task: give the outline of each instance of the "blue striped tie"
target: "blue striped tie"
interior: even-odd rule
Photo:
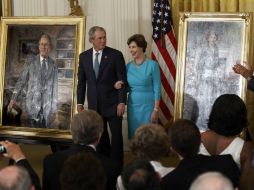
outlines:
[[[97,80],[99,72],[99,68],[100,64],[99,66],[99,60],[98,59],[99,53],[98,52],[94,55],[96,55],[94,63],[94,70],[96,78]]]

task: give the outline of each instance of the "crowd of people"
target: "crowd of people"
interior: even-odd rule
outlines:
[[[59,151],[46,156],[43,162],[43,174],[41,183],[38,176],[27,160],[19,145],[6,140],[0,142],[6,151],[2,156],[13,160],[16,164],[0,169],[0,189],[23,190],[57,189],[70,190],[81,189],[108,190],[161,190],[167,189],[188,190],[232,190],[236,188],[243,190],[253,189],[254,171],[251,138],[246,141],[239,137],[240,133],[248,127],[247,111],[245,103],[235,94],[225,94],[218,97],[213,104],[207,123],[208,130],[201,133],[198,127],[193,121],[186,119],[179,119],[173,122],[166,131],[164,127],[158,124],[158,117],[160,94],[160,73],[158,63],[148,58],[145,54],[147,43],[143,35],[137,34],[130,37],[127,42],[133,59],[126,66],[121,52],[106,46],[106,32],[104,28],[96,26],[89,29],[89,41],[93,44],[92,48],[80,54],[78,72],[77,99],[77,113],[73,116],[70,126],[73,141],[73,145],[64,150]],[[125,104],[127,104],[127,114],[130,144],[130,150],[135,158],[124,166],[122,127],[122,118],[125,111]],[[159,160],[170,153],[178,155],[180,161],[176,167],[165,167]],[[242,75],[249,80],[249,89],[253,91],[252,80],[249,69],[238,64],[232,69],[237,73]],[[49,122],[43,114],[45,110],[41,102],[36,118],[30,118],[39,125],[44,125]],[[44,36],[45,44],[41,44],[46,49],[50,44],[50,40]],[[83,106],[86,98],[88,102],[88,110]],[[9,109],[13,107],[14,101],[9,105]]]

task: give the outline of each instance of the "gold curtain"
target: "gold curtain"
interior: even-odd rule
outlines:
[[[178,37],[179,12],[254,12],[254,0],[169,0],[170,5],[171,5],[173,20],[174,30],[176,34],[176,37]],[[254,138],[254,92],[247,91],[247,100],[246,102],[248,111],[249,123],[249,129],[251,133],[252,138]],[[251,65],[254,70],[254,63],[253,59],[254,55],[254,50],[253,45],[254,39],[252,36],[253,32],[251,32],[251,44],[250,42],[251,47],[250,51],[249,62]],[[253,18],[252,23],[252,27],[253,29],[254,20]]]

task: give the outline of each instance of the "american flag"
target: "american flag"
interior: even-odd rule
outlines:
[[[161,81],[161,96],[159,118],[161,123],[164,124],[172,118],[174,110],[174,95],[175,97],[174,91],[175,87],[176,67],[176,41],[173,30],[172,23],[172,18],[171,11],[168,0],[155,0],[154,3],[152,23],[153,28],[152,45],[152,59],[158,62],[160,67]]]

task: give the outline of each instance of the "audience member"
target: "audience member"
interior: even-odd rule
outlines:
[[[247,110],[245,104],[241,98],[234,94],[224,94],[217,98],[212,107],[208,122],[208,128],[209,130],[201,134],[201,138],[200,153],[206,155],[218,155],[231,154],[234,160],[241,169],[247,169],[251,167],[252,146],[250,142],[245,142],[242,138],[238,137],[245,127],[246,129],[248,124],[247,115]]]
[[[172,150],[177,153],[181,160],[177,167],[173,171],[169,173],[163,178],[162,177],[161,186],[163,190],[167,190],[173,187],[178,190],[188,190],[191,184],[196,177],[201,174],[205,172],[212,171],[216,171],[220,172],[231,180],[235,187],[237,187],[239,180],[240,175],[240,171],[233,159],[231,155],[225,155],[207,156],[198,154],[199,148],[201,141],[201,136],[198,127],[191,121],[184,119],[180,119],[173,124],[169,130],[169,137],[171,145]]]
[[[159,181],[160,179],[150,162],[146,160],[137,160],[128,164],[124,169],[121,176],[123,180],[123,185],[126,190],[159,190],[160,188],[160,183]]]
[[[239,74],[245,78],[246,80],[247,78],[247,86],[248,90],[253,91],[254,91],[254,80],[253,71],[249,64],[246,63],[248,62],[244,62],[244,63],[245,64],[241,65],[240,61],[237,61],[235,65],[232,67],[234,68],[232,68],[235,73]]]
[[[105,171],[107,178],[107,189],[111,190],[115,189],[116,179],[119,174],[119,170],[115,164],[111,159],[100,154],[96,152],[96,147],[100,140],[101,135],[103,131],[103,121],[100,115],[94,111],[90,110],[84,110],[73,116],[71,123],[71,129],[72,137],[74,144],[69,148],[65,150],[57,152],[53,154],[49,155],[44,159],[43,168],[43,189],[50,190],[55,190],[60,188],[59,176],[62,170],[65,161],[71,156],[83,151],[90,152],[95,155],[96,158],[99,159]]]
[[[38,176],[26,158],[19,145],[14,143],[7,140],[5,141],[1,141],[0,144],[5,147],[6,152],[2,154],[1,155],[7,158],[11,159],[15,162],[16,166],[19,166],[25,168],[28,172],[32,181],[32,183],[34,186],[36,190],[40,190],[41,188],[40,181]],[[16,171],[18,170],[17,168]],[[13,170],[12,168],[11,170]],[[7,171],[9,171],[8,169]],[[2,177],[4,177],[3,175]]]
[[[149,125],[144,125],[140,127],[137,129],[133,138],[130,143],[130,149],[133,154],[138,158],[141,159],[145,159],[149,161],[161,178],[163,178],[167,173],[171,172],[174,168],[168,167],[164,167],[159,161],[159,159],[166,155],[169,151],[170,147],[169,145],[169,141],[166,133],[162,127],[157,125],[151,124],[147,124]],[[124,190],[121,177],[118,177],[117,184],[117,189],[122,190]]]
[[[219,172],[208,172],[198,176],[198,177],[192,184],[190,188],[190,190],[234,190],[234,188],[230,180]]]
[[[3,190],[34,190],[35,188],[32,184],[29,174],[25,168],[18,166],[8,166],[0,170],[0,189]]]
[[[244,170],[242,174],[240,179],[239,190],[253,190],[254,188],[254,168],[249,168],[248,170]]]
[[[100,162],[92,153],[87,153],[83,152],[72,156],[65,161],[64,164],[60,177],[61,190],[105,190],[106,186],[106,176],[103,167]]]

